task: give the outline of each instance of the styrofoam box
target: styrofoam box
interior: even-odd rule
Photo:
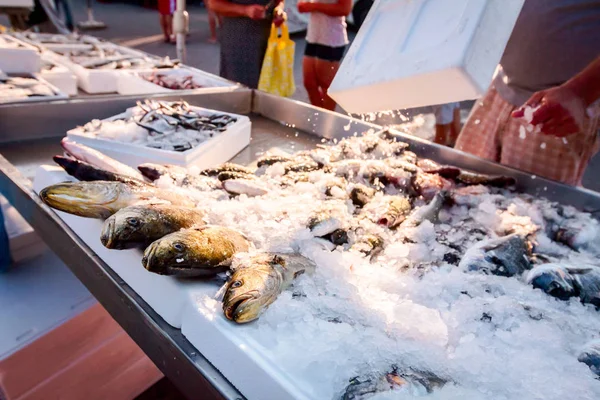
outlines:
[[[0,7],[18,7],[31,8],[31,10],[34,6],[34,1],[32,0],[0,0]]]
[[[483,94],[489,85],[525,0],[376,0],[373,6],[344,59],[328,92],[330,96],[348,112],[362,113],[409,108],[474,99]]]
[[[84,218],[54,210],[58,216],[107,264],[169,324],[177,328],[181,327],[183,310],[190,304],[190,295],[198,288],[204,286],[214,294],[218,288],[214,283],[199,282],[192,280],[180,280],[172,277],[159,275],[145,270],[141,263],[142,251],[137,249],[121,250],[109,250],[101,244],[100,237],[103,221],[98,219]],[[50,185],[68,181],[75,181],[75,179],[66,174],[60,167],[48,166],[40,166],[37,170],[32,189],[37,193],[42,189]]]
[[[219,79],[215,79],[206,74],[201,71],[184,68],[179,68],[162,71],[125,71],[119,75],[118,79],[117,88],[118,93],[123,95],[140,94],[165,93],[175,93],[179,90],[168,89],[150,82],[142,78],[142,76],[147,76],[153,73],[157,73],[174,76],[192,76],[193,81],[203,88],[193,89],[197,92],[210,92],[215,90],[215,88],[234,87],[235,85]]]
[[[7,47],[0,47],[0,70],[1,70],[8,74],[32,74],[40,71],[40,56],[38,50],[34,47],[20,41],[16,40],[12,37],[8,35],[0,35],[2,40],[19,45],[17,48]]]
[[[70,96],[73,96],[77,94],[77,78],[67,67],[55,61],[45,58],[44,54],[42,54],[42,62],[47,62],[56,66],[50,71],[46,71],[42,69],[38,75],[56,87],[62,92]]]
[[[117,70],[89,69],[85,68],[80,65],[73,62],[68,58],[58,53],[48,52],[49,59],[54,60],[63,65],[70,70],[76,75],[78,87],[90,94],[100,94],[113,93],[117,92],[117,80],[121,71]],[[98,47],[107,48],[113,48],[117,47],[120,52],[138,56],[144,56],[145,54],[123,47],[106,44]],[[76,50],[80,50],[79,45],[60,45],[60,51]]]
[[[37,74],[33,74],[32,76],[25,76],[27,77],[34,78],[40,81],[41,83],[50,87],[57,93],[53,96],[35,96],[26,98],[6,99],[4,100],[0,98],[0,104],[25,103],[47,101],[67,99],[69,97],[56,87]]]
[[[226,131],[219,133],[192,149],[182,152],[170,151],[151,148],[137,144],[123,143],[110,140],[96,138],[85,135],[80,127],[68,131],[66,136],[70,139],[93,148],[117,160],[134,168],[143,163],[150,162],[162,164],[170,164],[184,166],[196,166],[202,169],[208,168],[228,161],[243,149],[250,144],[251,124],[249,117],[196,107],[190,108],[200,113],[211,114],[216,113],[230,115],[238,120],[229,126]],[[118,119],[126,114],[124,113],[107,119],[108,120]]]

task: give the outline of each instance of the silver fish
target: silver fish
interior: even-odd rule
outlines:
[[[521,274],[527,270],[531,269],[531,264],[529,259],[530,251],[529,244],[525,238],[517,234],[513,234],[503,237],[481,241],[467,250],[459,263],[458,267],[465,271],[475,271],[502,276],[513,276]]]

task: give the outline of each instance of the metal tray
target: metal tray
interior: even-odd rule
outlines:
[[[183,337],[180,330],[171,327],[158,315],[62,222],[50,208],[41,202],[31,188],[31,180],[38,165],[51,162],[51,157],[61,151],[59,140],[69,128],[93,119],[107,117],[123,110],[143,98],[132,96],[114,98],[96,98],[0,107],[0,190],[50,247],[68,266],[107,310],[172,382],[189,398],[197,398],[200,392],[204,398],[236,400],[245,398],[218,370]],[[242,114],[249,114],[253,124],[251,144],[234,158],[234,163],[249,164],[261,153],[275,146],[290,151],[314,147],[322,138],[337,139],[370,129],[381,129],[380,126],[364,122],[339,114],[322,110],[300,102],[281,98],[256,91],[241,89],[223,93],[150,97],[168,100],[184,99],[192,104]],[[406,135],[405,139],[418,155],[446,163],[487,173],[511,175],[517,179],[519,190],[569,204],[588,211],[600,209],[600,194],[583,189],[571,187],[527,174]]]

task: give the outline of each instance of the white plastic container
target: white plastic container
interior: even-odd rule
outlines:
[[[143,79],[143,76],[147,76],[153,73],[175,76],[192,76],[193,81],[203,87],[193,90],[199,93],[208,93],[226,87],[235,87],[235,84],[229,83],[223,80],[214,78],[207,74],[199,70],[194,70],[186,68],[179,68],[170,70],[158,71],[123,71],[118,77],[117,89],[118,93],[123,95],[142,94],[167,93],[175,93],[179,91],[160,86]]]
[[[328,92],[330,96],[348,112],[363,113],[409,108],[474,99],[483,94],[489,85],[525,0],[376,0],[370,12],[347,54]]]
[[[58,63],[58,62],[47,59],[42,54],[42,64],[47,63],[55,67],[51,70],[44,70],[43,67],[38,75],[56,87],[62,92],[70,96],[77,95],[77,78],[68,68]]]
[[[24,98],[0,98],[0,104],[26,103],[34,102],[49,101],[66,99],[69,97],[56,87],[37,74],[26,76],[24,77],[30,78],[34,78],[38,80],[42,84],[50,87],[56,94],[52,96],[36,96]]]
[[[32,74],[40,71],[40,56],[38,50],[34,47],[15,39],[8,35],[0,35],[0,70],[8,74]]]
[[[228,161],[243,149],[250,144],[251,128],[251,123],[249,118],[245,116],[218,111],[195,107],[190,108],[197,112],[207,114],[225,114],[237,118],[236,122],[228,126],[227,130],[219,133],[192,149],[182,152],[171,151],[152,148],[136,144],[118,142],[111,140],[95,138],[85,134],[80,127],[67,131],[67,138],[98,150],[110,157],[135,168],[140,164],[148,162],[178,165],[187,167],[196,166],[202,169],[208,168]],[[122,118],[125,113],[106,119],[107,121]]]

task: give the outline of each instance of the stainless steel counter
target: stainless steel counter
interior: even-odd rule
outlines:
[[[218,399],[240,399],[244,396],[183,337],[180,331],[171,327],[159,316],[64,224],[49,207],[42,203],[31,189],[31,181],[38,165],[52,162],[50,157],[61,152],[59,140],[69,128],[93,119],[107,117],[135,104],[136,96],[109,100],[69,101],[0,108],[0,190],[46,242],[171,381],[189,398]],[[264,152],[272,148],[279,148],[290,152],[310,148],[324,138],[335,139],[380,127],[316,108],[306,104],[248,90],[225,93],[183,96],[191,104],[240,113],[252,113],[252,143],[234,158],[235,163],[249,164]],[[589,210],[600,210],[600,194],[551,182],[444,147],[435,145],[407,135],[403,139],[411,144],[412,149],[421,156],[487,173],[511,175],[518,180],[519,189]]]

